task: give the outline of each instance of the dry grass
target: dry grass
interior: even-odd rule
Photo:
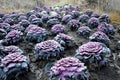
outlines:
[[[82,3],[84,1],[82,0],[45,0],[45,4],[48,6],[58,6],[56,5],[62,6],[67,3],[68,4],[77,5]]]
[[[31,10],[29,9],[1,9],[0,7],[0,12],[3,13],[4,13],[8,14],[13,12],[20,13],[24,13]]]
[[[117,13],[113,12],[115,13],[110,13],[109,15],[113,24],[116,25],[120,25],[120,14],[116,12]]]
[[[38,6],[40,6],[44,4],[43,1],[45,0],[0,0],[0,12],[5,13],[10,13],[14,11],[15,12],[23,12],[33,9],[33,7]]]

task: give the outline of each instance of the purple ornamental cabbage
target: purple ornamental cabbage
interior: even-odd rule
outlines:
[[[103,32],[108,35],[108,36],[116,34],[115,33],[115,31],[113,25],[105,23],[101,23],[100,25],[99,23],[97,30]]]
[[[91,30],[88,26],[83,26],[79,28],[78,29],[76,33],[77,33],[77,34],[85,37],[89,37]]]
[[[43,25],[43,23],[41,19],[39,18],[33,18],[31,21],[32,24],[42,27]]]
[[[7,32],[3,29],[0,28],[0,40],[4,38],[7,34]]]
[[[61,19],[61,17],[57,12],[53,11],[49,12],[50,17],[49,15],[50,19],[51,19],[55,18],[59,20]]]
[[[43,6],[43,8],[42,6],[43,10],[47,11],[48,13],[49,10],[47,6]]]
[[[93,13],[94,12],[90,9],[87,9],[85,12],[85,14],[89,16],[90,18],[91,16]]]
[[[10,54],[16,53],[21,54],[23,54],[23,52],[19,47],[12,45],[11,46],[7,46],[3,48],[5,49],[3,50],[7,55]]]
[[[39,26],[30,24],[26,29],[25,32],[27,33],[29,31],[33,28],[37,28]]]
[[[87,23],[89,19],[89,16],[85,14],[83,14],[79,17],[79,21],[82,23]]]
[[[120,39],[117,43],[117,49],[120,50]]]
[[[75,57],[79,59],[79,60],[83,62],[91,69],[99,68],[100,67],[107,66],[109,62],[109,58],[107,58],[111,56],[111,52],[109,48],[105,47],[107,46],[103,44],[98,42],[89,42],[85,44],[84,44],[81,46],[76,50],[76,54]]]
[[[95,13],[94,13],[90,16],[92,17],[99,18],[101,16],[99,14]]]
[[[9,14],[5,14],[2,18],[4,20],[8,18],[10,18]]]
[[[48,11],[43,10],[43,12],[42,10],[40,14],[42,15],[42,16],[49,13],[46,12]]]
[[[0,23],[0,28],[3,29],[8,32],[10,31],[10,24],[6,23]]]
[[[5,14],[4,13],[0,13],[0,18],[2,18]]]
[[[55,24],[57,25],[54,25],[51,29],[52,34],[57,34],[66,32],[65,31],[65,27],[64,26],[60,24]]]
[[[11,18],[6,18],[4,21],[4,23],[7,23],[11,25],[15,24],[14,20]]]
[[[94,33],[89,37],[90,41],[100,42],[106,44],[108,46],[109,46],[110,40],[108,36],[104,33],[100,31],[98,31]]]
[[[68,14],[67,13],[66,11],[62,11],[61,10],[60,15],[63,17]],[[63,18],[62,18],[62,19],[63,19]]]
[[[27,20],[27,17],[23,15],[21,16],[19,16],[18,20],[19,22],[23,20]]]
[[[28,19],[28,21],[32,22],[33,19],[37,18],[35,14],[31,15]]]
[[[78,11],[72,11],[71,14],[74,18],[78,18],[80,16],[80,12]]]
[[[62,21],[63,24],[67,24],[69,21],[73,19],[73,16],[68,14],[68,15],[63,16]]]
[[[41,16],[42,16],[40,12],[36,12],[35,14],[37,18],[41,18]]]
[[[81,23],[77,20],[73,19],[69,21],[67,25],[70,29],[71,30],[73,31],[78,29],[81,25]]]
[[[13,12],[13,13],[9,15],[12,20],[13,18],[14,23],[17,24],[18,23],[18,19],[19,15],[18,14]]]
[[[41,12],[42,10],[42,8],[38,6],[36,6],[32,9],[35,10],[37,12]]]
[[[115,34],[115,30],[113,25],[112,24],[108,24],[109,33],[110,35],[114,35]]]
[[[25,28],[29,26],[30,24],[31,23],[27,20],[22,20],[19,22],[20,26],[23,26]]]
[[[54,40],[49,40],[39,43],[38,42],[35,46],[34,51],[36,58],[36,60],[40,60],[38,59],[43,60],[49,60],[58,59],[62,57],[63,55],[64,48],[57,42]]]
[[[0,78],[3,80],[8,80],[15,79],[13,80],[19,79],[17,78],[21,75],[23,78],[25,74],[26,75],[29,70],[29,63],[30,63],[28,58],[25,56],[18,53],[12,53],[14,54],[10,54],[5,57],[1,60],[1,64],[0,69],[1,67],[0,72]]]
[[[118,25],[117,28],[117,32],[120,33],[120,25]]]
[[[89,80],[89,73],[86,66],[80,61],[79,60],[79,59],[72,57],[65,57],[67,58],[63,58],[59,60],[54,64],[53,65],[50,70],[49,77],[50,75],[49,80]]]
[[[99,22],[103,22],[110,23],[111,22],[110,17],[106,14],[104,14],[99,17]]]
[[[69,5],[65,5],[64,7],[63,5],[63,10],[70,12],[70,10],[68,6]]]
[[[44,16],[43,14],[41,18],[44,23],[46,23],[49,19],[50,18],[48,14],[45,14]]]
[[[72,12],[75,8],[73,5],[69,4],[69,8]]]
[[[99,24],[99,22],[98,18],[93,17],[89,19],[88,22],[88,26],[91,28],[97,28]]]
[[[76,12],[77,11],[81,11],[81,7],[78,5],[76,6],[75,7]]]
[[[35,42],[36,43],[46,40],[48,36],[48,31],[47,33],[46,29],[39,27],[33,27],[29,30],[28,31],[26,35],[26,40],[30,42]]]
[[[47,22],[47,27],[51,28],[52,27],[57,24],[61,24],[60,23],[58,19],[49,19]]]
[[[18,18],[21,16],[26,16],[26,14],[21,12],[22,13],[18,13],[19,17]]]
[[[11,45],[16,44],[22,41],[23,39],[23,33],[19,31],[15,30],[11,31],[6,35],[4,41],[3,39],[3,44],[6,45]]]
[[[15,20],[20,16],[15,12],[14,12],[8,16],[10,16],[10,19],[11,17],[14,21]]]
[[[59,8],[58,6],[54,8],[54,11],[58,13],[60,13],[61,9],[60,11],[60,6]]]
[[[26,15],[28,18],[32,15],[34,15],[35,11],[33,10],[32,10],[28,12],[27,11]]]
[[[19,24],[15,24],[10,27],[11,29],[10,28],[11,31],[15,30],[22,31],[23,32],[25,28]]]
[[[61,44],[61,45],[67,49],[67,48],[72,47],[73,47],[75,43],[74,44],[74,39],[70,36],[63,33],[59,33],[55,38],[54,36],[54,40]]]
[[[0,19],[0,23],[3,23],[3,19],[1,17]]]

